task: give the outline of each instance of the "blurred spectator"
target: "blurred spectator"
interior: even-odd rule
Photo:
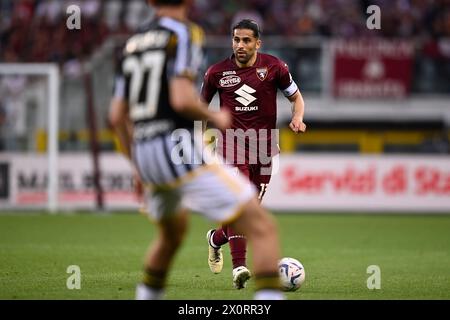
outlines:
[[[85,18],[89,20],[93,20],[98,19],[100,15],[101,5],[100,0],[84,0],[81,4],[81,11],[83,15],[83,18]]]
[[[44,24],[51,25],[49,26],[54,26],[61,21],[63,13],[65,13],[66,9],[64,5],[64,1],[56,0],[43,0],[39,1],[36,9],[36,18],[39,20],[43,20]]]
[[[119,30],[121,23],[121,12],[123,8],[123,2],[119,0],[109,0],[111,1],[107,1],[104,5],[103,16],[103,20],[107,27],[113,32]]]
[[[252,6],[252,3],[249,3],[245,2],[239,10],[234,14],[231,22],[231,26],[233,26],[240,21],[244,19],[250,19],[255,21],[259,26],[261,31],[265,30],[264,29],[264,23],[262,15]]]
[[[125,22],[127,27],[131,33],[135,33],[138,28],[143,21],[150,16],[151,12],[150,13],[149,7],[144,1],[140,0],[132,0],[126,2],[126,7]]]

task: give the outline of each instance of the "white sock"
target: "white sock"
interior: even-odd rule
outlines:
[[[164,290],[162,289],[157,289],[151,288],[141,283],[137,285],[136,292],[136,300],[162,300],[164,296]]]
[[[265,289],[261,290],[255,291],[254,300],[285,300],[285,296],[284,295],[281,291],[277,290],[269,289]]]

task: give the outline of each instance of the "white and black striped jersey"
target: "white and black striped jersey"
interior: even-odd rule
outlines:
[[[189,130],[176,130],[175,134],[162,134],[136,144],[134,150],[134,157],[136,165],[140,173],[142,180],[153,185],[166,185],[178,180],[193,171],[199,168],[205,164],[205,159],[200,145],[194,143],[194,137]]]
[[[144,31],[133,36],[126,42],[116,74],[114,96],[125,100],[129,106],[129,115],[134,124],[134,138],[136,142],[149,139],[159,135],[171,132],[179,128],[193,129],[193,121],[184,118],[173,110],[169,98],[169,80],[174,77],[188,77],[194,81],[203,60],[203,30],[192,22],[183,22],[167,17],[161,17],[154,20],[145,27]]]

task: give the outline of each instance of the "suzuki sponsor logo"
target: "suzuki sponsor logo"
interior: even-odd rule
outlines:
[[[258,111],[258,106],[247,106],[243,107],[237,106],[235,107],[235,111]]]
[[[236,85],[240,83],[241,82],[241,78],[239,76],[233,75],[228,75],[230,76],[226,76],[220,79],[219,83],[221,87],[231,87]]]
[[[238,95],[238,97],[234,98],[243,105],[246,106],[258,99],[251,95],[256,92],[256,90],[245,84],[244,85],[234,92]]]

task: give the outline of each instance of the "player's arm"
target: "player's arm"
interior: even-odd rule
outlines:
[[[110,104],[109,115],[109,120],[118,138],[123,152],[126,157],[131,160],[131,149],[132,139],[131,135],[132,129],[132,125],[128,115],[128,104],[122,99],[117,97],[113,97]]]
[[[204,102],[209,106],[213,98],[217,91],[217,88],[214,86],[213,81],[212,73],[211,71],[212,67],[210,67],[206,72],[203,78],[203,80],[201,86],[201,91],[200,95]],[[205,132],[207,128],[207,122],[205,119],[202,124],[203,133],[204,132]]]
[[[292,118],[290,123],[289,126],[295,133],[304,132],[306,131],[306,125],[303,121],[304,114],[305,110],[305,106],[303,98],[299,90],[297,90],[293,95],[288,97],[289,101],[293,102],[292,103]]]
[[[305,110],[305,104],[303,98],[297,85],[293,79],[288,69],[288,65],[280,60],[279,67],[279,87],[282,91],[285,96],[292,104],[292,118],[289,126],[294,133],[305,132],[306,130],[306,125],[303,121],[304,114]]]
[[[208,109],[208,105],[203,101],[197,92],[192,80],[186,77],[173,77],[170,81],[170,101],[175,111],[183,115],[184,117],[195,120],[210,121],[219,129],[227,129],[231,123],[231,115],[226,111],[213,112]]]
[[[143,185],[137,170],[133,163],[131,154],[132,136],[132,129],[133,131],[132,123],[128,115],[128,103],[121,98],[117,97],[113,97],[110,104],[109,115],[109,120],[120,142],[121,148],[124,154],[130,161],[132,163],[134,179],[134,187],[136,195],[140,200],[143,194]]]
[[[132,130],[133,128],[131,120],[129,117],[129,107],[128,102],[129,90],[129,86],[123,73],[122,66],[122,57],[117,64],[115,74],[113,95],[110,104],[108,118],[110,124],[119,141],[120,149],[129,160],[132,160],[131,150],[132,140]]]

